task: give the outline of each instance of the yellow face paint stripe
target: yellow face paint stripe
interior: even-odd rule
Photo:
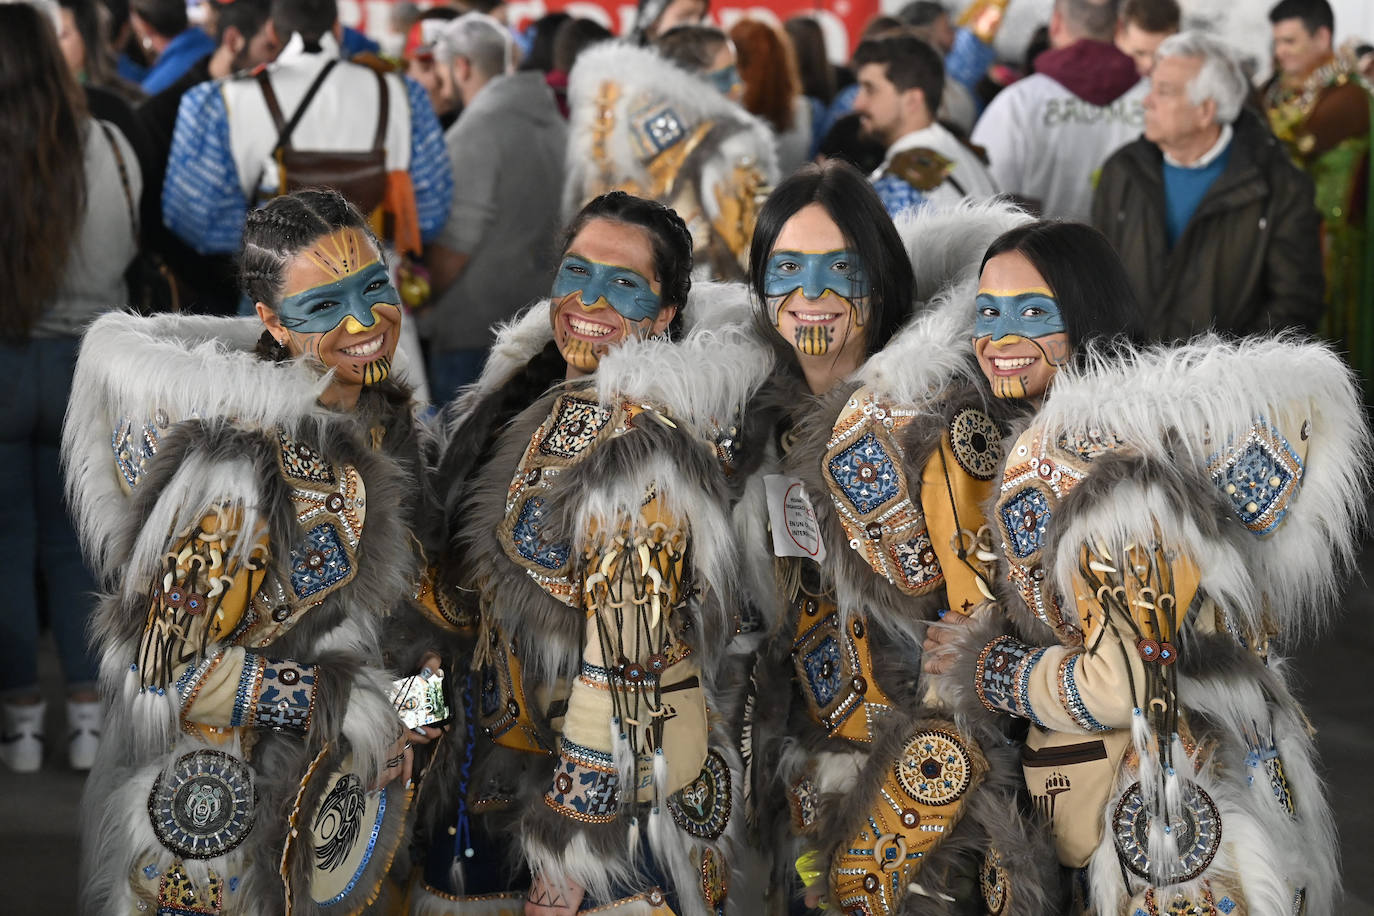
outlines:
[[[1004,290],[989,289],[980,287],[977,293],[979,295],[987,295],[1001,297],[1011,297],[1029,294],[1036,294],[1043,295],[1049,298],[1055,298],[1054,293],[1047,288],[1042,286],[1028,288]]]

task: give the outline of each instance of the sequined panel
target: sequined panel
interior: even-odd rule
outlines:
[[[985,905],[990,916],[999,916],[1008,911],[1011,896],[1010,879],[1007,869],[1002,866],[1000,855],[995,848],[989,847],[985,854],[980,874],[980,884]]]
[[[539,442],[539,451],[545,455],[565,459],[575,458],[592,445],[611,419],[611,412],[595,402],[569,396],[561,399],[555,411],[552,426]]]
[[[326,523],[309,530],[304,544],[290,550],[292,589],[298,599],[307,599],[349,579],[353,571],[351,561],[334,525]]]
[[[723,913],[723,908],[728,892],[729,867],[722,855],[710,848],[706,848],[702,851],[700,869],[702,878],[701,885],[704,902],[716,913]]]
[[[214,871],[210,871],[206,886],[199,886],[192,881],[179,861],[160,877],[159,883],[157,916],[217,916],[222,912],[224,883]]]
[[[903,455],[895,433],[910,422],[915,412],[881,405],[865,388],[857,389],[837,418],[828,443],[823,465],[831,501],[853,549],[877,573],[908,595],[925,595],[942,587],[945,576],[933,552],[924,514],[912,496],[903,469]]]
[[[823,707],[830,705],[840,693],[843,667],[839,646],[835,638],[827,635],[812,649],[803,656],[803,664],[806,674],[806,683],[817,705]]]
[[[321,455],[311,447],[288,437],[283,431],[278,430],[279,450],[279,464],[283,474],[290,479],[328,485],[336,484],[336,478],[331,465],[323,459]]]
[[[1237,447],[1226,450],[1210,458],[1208,469],[1213,481],[1227,499],[1238,518],[1255,534],[1261,536],[1271,533],[1283,520],[1300,484],[1303,471],[1302,461],[1287,440],[1274,428],[1262,420],[1255,423],[1244,442]]]
[[[668,800],[669,811],[679,827],[694,837],[711,840],[717,839],[725,830],[731,813],[732,797],[730,772],[723,758],[712,749],[707,755],[700,774],[696,779],[670,796]]]
[[[830,474],[842,493],[859,513],[867,514],[901,493],[896,467],[873,433],[868,433],[828,462]]]
[[[976,745],[964,742],[950,722],[930,721],[910,738],[887,771],[875,797],[870,800],[857,799],[867,813],[856,833],[839,845],[832,859],[829,874],[830,889],[845,914],[857,912],[880,914],[923,911],[920,906],[906,907],[902,904],[926,858],[940,846],[962,817],[962,799],[986,775],[987,765]]]
[[[251,769],[237,758],[219,751],[203,749],[180,756],[170,768],[157,776],[148,798],[147,807],[152,828],[162,846],[185,858],[208,859],[223,855],[235,848],[246,838],[254,823],[256,799]]]
[[[570,553],[569,545],[558,543],[546,543],[541,532],[542,524],[545,519],[545,499],[537,496],[529,499],[521,510],[512,532],[513,543],[519,554],[527,560],[547,570],[560,570],[567,564]]]
[[[150,460],[156,455],[160,439],[159,429],[168,426],[166,415],[160,411],[158,417],[152,422],[136,426],[126,418],[120,418],[112,432],[111,445],[116,465],[126,485],[132,490],[140,482]]]
[[[902,579],[906,582],[910,589],[923,589],[943,582],[944,576],[927,531],[923,530],[910,540],[890,546],[889,551],[894,562],[900,570]]]
[[[1169,825],[1179,852],[1178,860],[1168,862],[1151,862],[1148,839],[1151,821],[1157,815],[1146,808],[1139,783],[1132,784],[1122,795],[1115,809],[1111,825],[1114,840],[1120,861],[1140,878],[1170,884],[1191,881],[1201,876],[1211,863],[1221,844],[1222,822],[1215,804],[1207,793],[1192,780],[1182,780],[1182,807],[1180,820]]]
[[[652,158],[679,142],[686,136],[687,130],[686,126],[675,110],[668,106],[656,106],[646,110],[642,110],[633,115],[632,129],[640,145],[643,158]]]
[[[1052,515],[1049,499],[1041,489],[1032,486],[1023,489],[999,506],[999,515],[1007,545],[1016,558],[1024,559],[1038,552],[1043,545]]]

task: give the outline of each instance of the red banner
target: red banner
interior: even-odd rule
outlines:
[[[741,18],[756,18],[775,24],[798,14],[807,14],[819,22],[825,35],[830,58],[838,62],[847,60],[867,22],[878,13],[879,0],[771,0],[765,5],[736,5],[729,0],[712,0],[710,19],[726,31]],[[519,30],[548,13],[562,11],[578,17],[593,19],[618,35],[626,34],[633,25],[636,3],[619,0],[513,0],[505,5],[507,21]],[[377,39],[388,30],[393,0],[340,0],[340,17],[346,24],[361,28]],[[421,2],[422,8],[436,4]]]

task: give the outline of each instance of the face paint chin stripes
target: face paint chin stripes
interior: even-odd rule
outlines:
[[[798,326],[795,331],[795,341],[797,350],[804,355],[811,356],[821,356],[829,352],[833,339],[833,330],[828,326]]]

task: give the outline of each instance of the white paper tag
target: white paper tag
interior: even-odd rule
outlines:
[[[806,557],[822,562],[826,555],[817,516],[801,479],[780,475],[765,475],[764,480],[775,557]]]

